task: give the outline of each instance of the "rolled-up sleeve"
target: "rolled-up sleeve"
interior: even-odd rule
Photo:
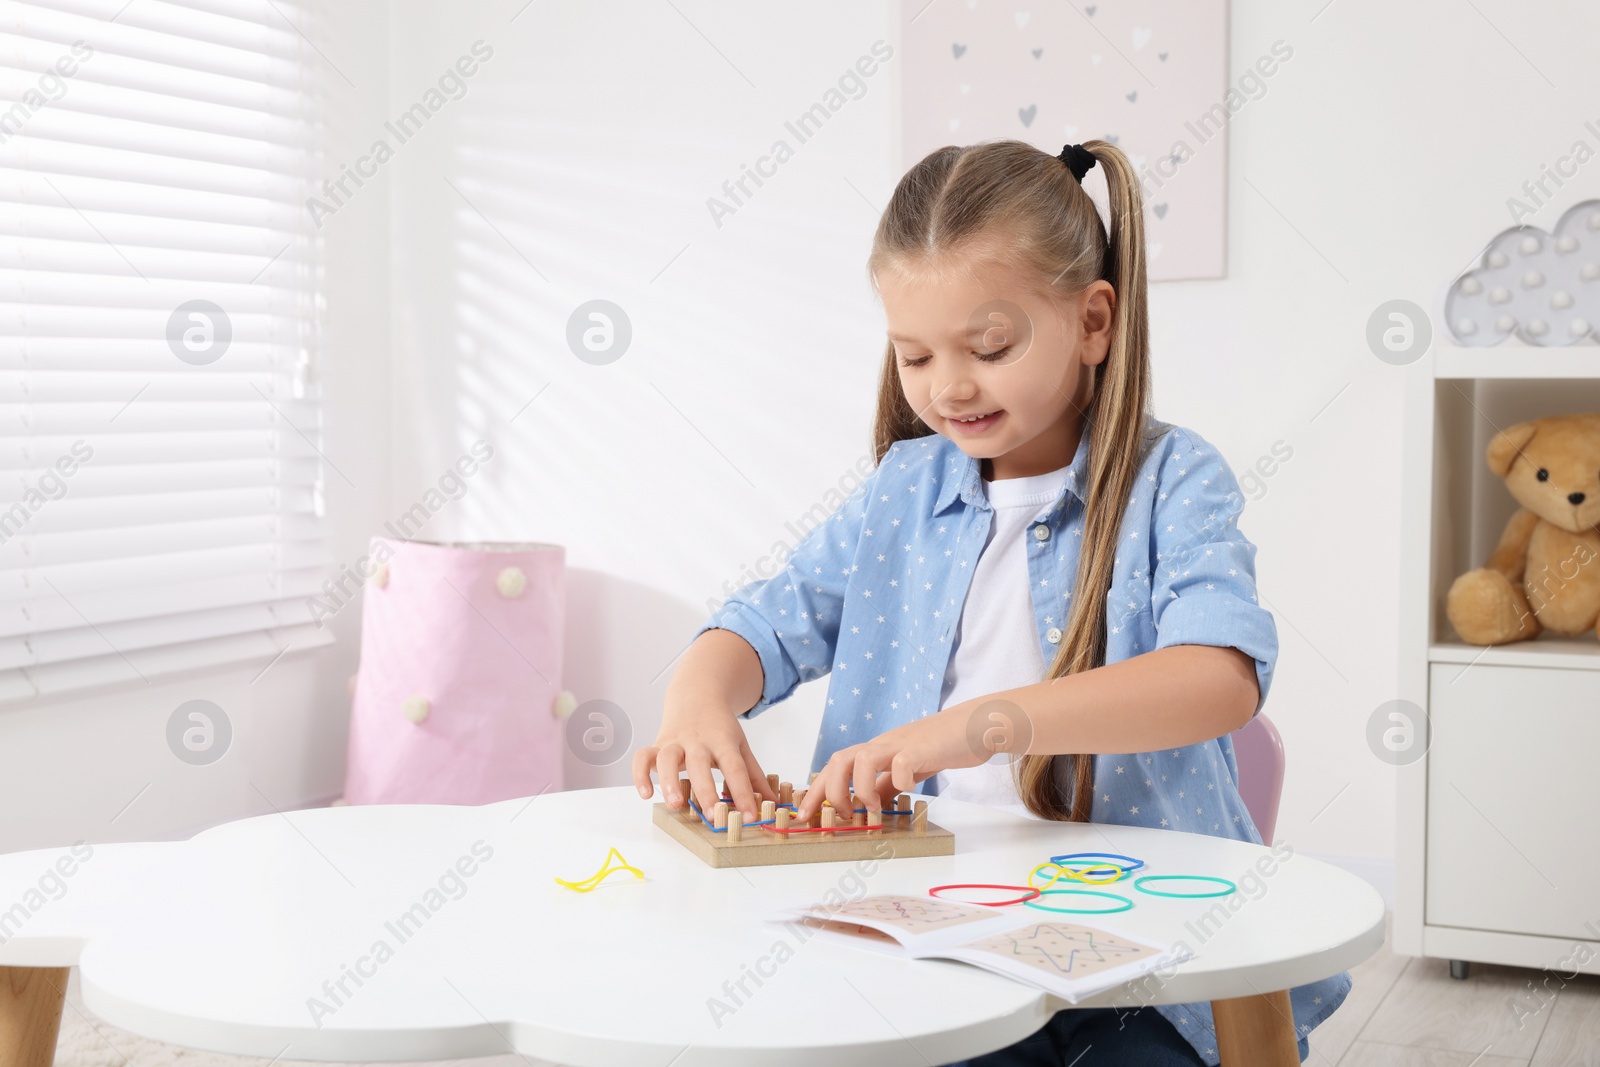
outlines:
[[[1245,501],[1236,478],[1218,450],[1194,432],[1175,428],[1169,454],[1162,463],[1155,525],[1157,548],[1151,588],[1151,604],[1157,632],[1156,649],[1189,643],[1237,648],[1254,659],[1259,690],[1255,712],[1259,712],[1268,694],[1279,650],[1274,616],[1258,603],[1254,563],[1256,547],[1237,527]]]
[[[699,633],[718,627],[742,636],[758,654],[765,675],[760,701],[741,715],[747,719],[788,698],[799,684],[830,672],[843,613],[851,590],[851,576],[871,493],[876,485],[881,466],[848,496],[828,517],[809,530],[784,560],[777,574],[742,586],[714,611]]]

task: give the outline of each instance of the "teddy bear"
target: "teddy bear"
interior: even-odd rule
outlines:
[[[1445,614],[1463,640],[1476,645],[1493,645],[1535,638],[1544,630],[1570,637],[1595,629],[1600,612],[1600,461],[1600,414],[1583,413],[1540,418],[1514,425],[1495,434],[1486,449],[1487,466],[1502,480],[1520,507],[1510,518],[1486,566],[1463,573],[1450,585]]]

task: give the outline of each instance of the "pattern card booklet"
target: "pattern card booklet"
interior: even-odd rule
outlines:
[[[1042,989],[1072,1004],[1155,970],[1189,959],[1193,955],[1186,947],[1148,943],[1102,927],[1067,921],[1036,920],[1031,915],[926,896],[881,894],[837,905],[818,905],[786,909],[773,916],[774,921],[797,923],[828,939],[913,958],[937,957],[963,961]]]

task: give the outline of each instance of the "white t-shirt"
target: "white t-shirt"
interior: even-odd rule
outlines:
[[[942,709],[963,701],[1043,680],[1046,665],[1038,636],[1027,568],[1026,539],[1042,510],[1054,502],[1066,480],[1068,466],[1036,476],[982,482],[994,515],[984,547],[980,552],[956,632],[955,644],[946,671],[940,705]],[[939,795],[1009,810],[1031,817],[1014,785],[1010,753],[998,753],[987,763],[974,767],[943,770],[937,776]]]

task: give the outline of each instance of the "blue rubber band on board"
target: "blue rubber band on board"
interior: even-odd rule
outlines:
[[[1121,902],[1121,907],[1093,909],[1054,907],[1037,903],[1032,900],[1024,901],[1024,906],[1053,912],[1077,914],[1111,914],[1129,910],[1134,906],[1130,899],[1114,894],[1090,890],[1068,889],[1048,889],[1040,891],[1041,896],[1054,895],[1073,895],[1097,897]]]

